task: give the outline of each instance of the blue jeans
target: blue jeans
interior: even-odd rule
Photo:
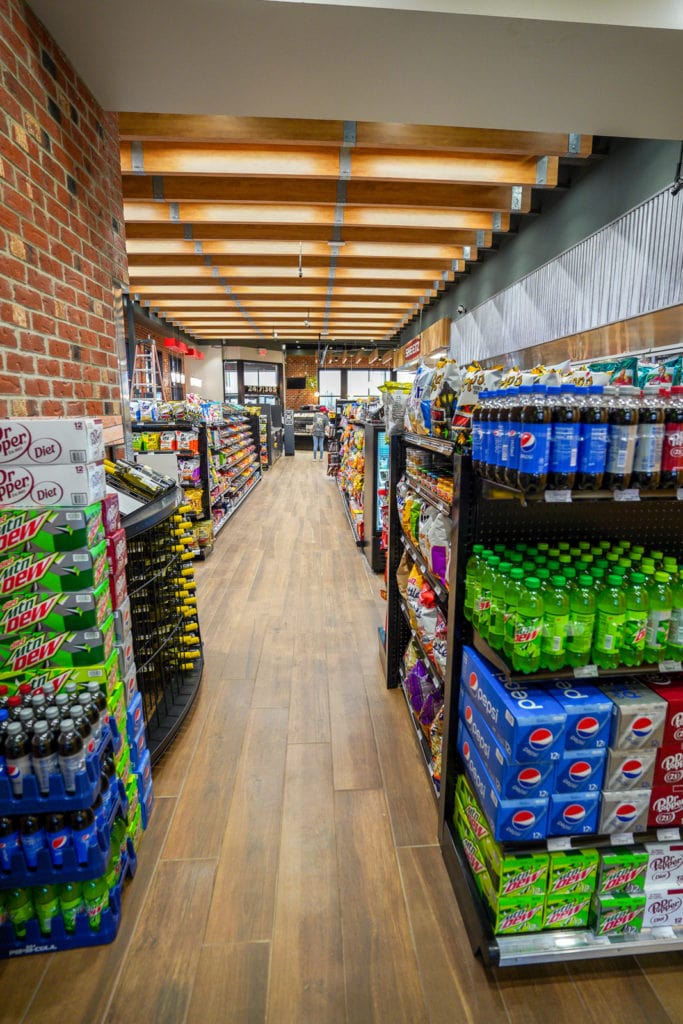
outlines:
[[[314,461],[316,457],[316,453],[319,452],[321,461],[323,460],[323,456],[324,436],[320,435],[313,435],[313,455]]]

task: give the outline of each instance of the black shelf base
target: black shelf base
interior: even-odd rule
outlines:
[[[190,710],[197,695],[203,674],[204,661],[202,656],[198,661],[194,669],[186,674],[182,684],[174,695],[172,704],[163,718],[158,721],[155,715],[154,725],[148,726],[147,734],[148,746],[152,765],[156,764],[171,744]]]

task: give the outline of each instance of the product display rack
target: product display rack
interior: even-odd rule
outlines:
[[[350,422],[346,424],[352,428],[352,433],[349,438],[349,446],[346,452],[342,451],[339,469],[336,476],[337,484],[348,520],[357,545],[362,548],[366,542],[364,527],[364,485],[359,489],[356,485],[359,473],[351,464],[351,459],[355,457],[354,453],[359,450],[353,445],[356,429],[364,430],[363,424]],[[366,460],[365,437],[362,450]],[[367,469],[367,460],[364,465]]]
[[[364,529],[364,538],[366,542],[363,550],[374,572],[384,572],[386,553],[381,547],[382,529],[382,520],[385,508],[388,503],[388,465],[389,461],[388,440],[384,424],[366,422],[365,427]]]
[[[210,513],[214,523],[214,536],[219,533],[261,477],[260,438],[259,416],[224,408],[225,419],[221,425],[207,425],[207,463],[210,499]]]
[[[179,487],[144,505],[132,515],[121,517],[128,544],[129,557],[127,569],[128,587],[131,609],[138,688],[142,696],[145,725],[152,764],[156,761],[172,741],[194,701],[201,681],[203,665],[199,627],[196,617],[196,599],[187,587],[189,568],[184,556],[188,552],[183,540],[187,531],[177,510],[182,505],[183,495]]]
[[[487,963],[505,965],[683,950],[683,932],[656,928],[633,936],[597,937],[589,930],[573,929],[495,937],[452,823],[456,780],[462,769],[456,750],[458,692],[463,644],[471,643],[489,658],[494,654],[463,617],[465,566],[474,543],[533,541],[542,536],[558,540],[619,538],[659,546],[680,557],[683,552],[683,523],[675,493],[653,505],[647,501],[595,497],[591,500],[581,500],[572,516],[567,516],[566,503],[545,500],[524,501],[522,495],[491,484],[474,474],[470,458],[455,456],[455,517],[452,554],[449,611],[449,663],[447,669],[443,751],[443,783],[439,812],[442,851],[474,952],[479,952]],[[534,844],[508,844],[508,848],[520,853],[527,850],[625,846],[648,839],[671,842],[680,840],[680,829],[660,829],[646,834],[557,838]],[[593,671],[566,669],[551,674],[540,672],[522,676],[507,669],[511,679],[524,679],[528,686],[549,679],[596,677]],[[597,676],[634,675],[631,667],[612,672],[597,671]],[[450,619],[456,624],[451,645]],[[499,655],[494,655],[495,663],[505,665]],[[651,665],[635,672],[652,672]]]
[[[409,713],[433,792],[440,808],[444,801],[444,786],[434,779],[431,751],[427,740],[416,721],[405,690],[402,660],[403,654],[410,639],[414,639],[422,652],[422,660],[437,687],[444,694],[444,702],[448,701],[450,690],[449,683],[454,645],[455,623],[450,596],[453,584],[455,556],[451,555],[449,587],[445,587],[428,569],[423,555],[403,531],[399,517],[396,498],[396,487],[402,477],[426,501],[439,511],[449,515],[453,523],[453,550],[457,543],[455,524],[457,520],[457,505],[450,507],[441,498],[422,487],[418,488],[406,472],[406,449],[413,448],[442,456],[457,468],[454,443],[433,438],[410,434],[391,436],[389,455],[389,536],[387,570],[387,627],[385,636],[380,630],[380,656],[389,688],[402,687]],[[426,654],[421,640],[411,624],[408,610],[396,584],[396,571],[406,550],[433,588],[448,622],[448,656],[443,674]],[[444,732],[446,728],[447,716],[444,721]]]

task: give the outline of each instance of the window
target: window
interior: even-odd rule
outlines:
[[[341,398],[341,370],[320,370],[318,386],[319,394],[319,404],[323,405],[330,409],[334,410],[337,399]]]
[[[412,384],[415,376],[415,370],[398,370],[396,374],[396,378],[397,382],[404,383],[408,383]]]
[[[260,404],[272,403],[278,399],[278,365],[271,363],[257,363],[245,362],[243,367],[244,373],[245,402],[256,401]]]
[[[171,385],[171,393],[170,397],[172,401],[180,401],[184,399],[184,395],[185,375],[183,371],[183,363],[180,357],[169,354],[169,369]]]
[[[224,361],[224,399],[227,401],[238,402],[238,386],[237,361]]]
[[[378,389],[380,385],[390,378],[390,371],[382,370],[349,370],[347,376],[347,394],[349,398],[357,397],[378,396],[380,393]]]

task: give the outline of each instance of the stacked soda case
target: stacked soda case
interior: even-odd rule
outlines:
[[[538,541],[533,547],[520,542],[512,549],[503,544],[488,549],[475,544],[466,567],[464,613],[482,638],[504,657],[515,672],[532,673],[542,669],[557,671],[567,667],[578,668],[591,664],[606,670],[672,662],[678,667],[683,659],[683,578],[676,558],[659,550],[647,551],[643,546],[624,541],[593,544],[586,540],[574,543]]]
[[[545,385],[535,384],[481,392],[472,414],[472,458],[475,471],[494,482],[510,486],[531,495],[549,490],[623,490],[631,487],[648,490],[669,489],[683,486],[683,387],[579,386],[572,384]]]
[[[0,422],[2,474],[6,485],[0,495],[0,856],[0,956],[109,941],[116,935],[121,879],[134,866],[134,848],[142,829],[142,804],[149,813],[152,805],[151,774],[137,692],[126,578],[127,548],[115,494],[105,494],[102,427],[95,421],[70,420]],[[36,466],[44,472],[29,490],[10,484],[23,476],[37,478]]]

